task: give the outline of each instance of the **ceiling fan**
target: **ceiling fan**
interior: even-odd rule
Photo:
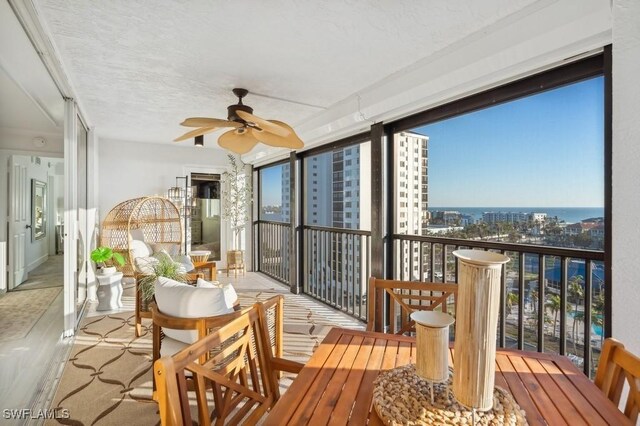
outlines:
[[[187,127],[196,127],[197,129],[188,132],[173,141],[178,142],[192,138],[196,138],[215,131],[221,128],[229,127],[234,128],[222,134],[218,140],[218,144],[223,148],[239,154],[244,154],[250,151],[260,142],[273,147],[283,147],[293,149],[299,149],[305,146],[292,127],[285,123],[277,120],[266,120],[252,114],[254,109],[242,103],[242,98],[249,93],[246,89],[234,88],[233,92],[238,98],[238,103],[228,106],[228,115],[227,120],[214,118],[198,117],[187,118],[180,125]],[[202,144],[202,138],[199,143]]]

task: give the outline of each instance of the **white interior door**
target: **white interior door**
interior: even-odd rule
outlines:
[[[28,157],[20,157],[12,156],[9,161],[9,265],[10,269],[9,276],[9,289],[13,289],[27,279],[27,272],[25,264],[27,238],[30,238],[30,211],[29,207],[30,193],[27,176]]]

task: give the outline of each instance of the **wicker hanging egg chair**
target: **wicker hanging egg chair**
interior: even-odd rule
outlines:
[[[175,244],[181,251],[184,235],[179,210],[169,199],[157,196],[148,196],[127,200],[116,205],[107,215],[101,226],[100,245],[109,247],[125,256],[126,264],[120,269],[125,276],[134,276],[134,259],[131,244],[133,240],[142,238],[146,244]]]

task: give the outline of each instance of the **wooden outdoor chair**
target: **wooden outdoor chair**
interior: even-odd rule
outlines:
[[[135,336],[140,337],[142,333],[142,318],[149,319],[153,316],[150,309],[150,303],[145,303],[143,300],[140,284],[141,281],[146,275],[135,272],[134,274],[135,282]],[[196,285],[198,277],[204,279],[204,273],[186,273],[187,284]]]
[[[298,373],[303,365],[280,357],[282,350],[282,317],[283,296],[276,296],[263,303],[258,303],[225,325],[171,357],[167,356],[161,358],[154,363],[154,373],[156,381],[160,416],[162,425],[192,425],[190,398],[195,400],[200,425],[212,423],[218,425],[255,424],[279,399],[279,375],[281,371]],[[187,380],[190,376],[194,384],[194,395],[189,395]]]
[[[161,357],[162,342],[166,338],[162,328],[168,328],[176,330],[194,330],[198,332],[198,340],[202,339],[215,330],[227,324],[249,310],[250,308],[242,310],[238,302],[236,302],[233,313],[214,316],[191,318],[184,318],[167,315],[161,312],[155,303],[150,303],[150,309],[153,325],[152,348],[152,358],[154,362]],[[206,359],[205,353],[201,359],[204,363]]]
[[[640,408],[640,358],[625,349],[625,346],[620,342],[611,338],[604,340],[599,364],[594,382],[616,406],[620,405],[622,393],[625,381],[629,387],[629,390],[624,408],[624,413],[634,425],[638,420]]]
[[[415,322],[411,320],[409,316],[412,312],[425,310],[432,311],[436,310],[455,315],[455,310],[458,287],[457,283],[414,282],[394,280],[387,280],[370,277],[369,282],[368,297],[369,301],[367,331],[374,331],[385,332],[381,327],[383,315],[385,293],[390,294],[389,317],[389,333],[400,334],[415,332]],[[399,306],[399,326],[398,324],[396,310],[398,304]],[[450,312],[450,301],[453,297],[453,308]]]

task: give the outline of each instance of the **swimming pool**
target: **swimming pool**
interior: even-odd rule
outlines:
[[[591,324],[591,328],[592,334],[596,334],[597,336],[602,337],[603,335],[603,330],[602,326],[595,324]],[[575,314],[574,312],[568,312],[568,315],[574,318]],[[601,314],[596,314],[598,315],[593,315],[599,319],[603,319]]]

